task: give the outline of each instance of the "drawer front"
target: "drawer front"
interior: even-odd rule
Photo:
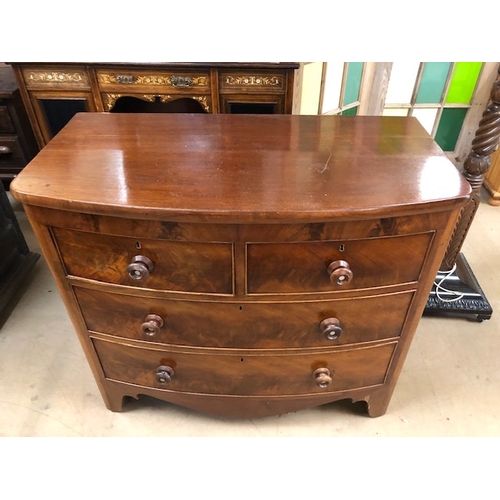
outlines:
[[[74,292],[78,301],[88,329],[92,331],[133,339],[180,346],[242,348],[288,348],[323,347],[399,337],[414,292],[408,292],[368,297],[327,301],[284,303],[235,303],[224,303],[191,301],[165,300],[125,295],[74,287]],[[381,311],[385,311],[383,321],[375,321]]]
[[[0,104],[0,134],[15,134],[15,129],[12,122],[7,106]]]
[[[17,136],[4,137],[0,136],[0,167],[15,166],[24,166],[26,163],[26,159],[22,149],[21,145]]]
[[[263,93],[270,92],[284,92],[286,87],[286,72],[278,71],[254,71],[256,70],[242,71],[237,70],[235,71],[221,71],[219,79],[220,93],[245,92]]]
[[[185,92],[210,93],[210,75],[209,71],[187,71],[183,70],[175,71],[145,71],[123,68],[103,68],[97,70],[96,73],[99,86],[102,91],[116,91],[123,92],[128,90],[138,92],[138,91],[151,92],[168,92],[181,93]]]
[[[89,79],[86,71],[79,67],[74,67],[70,66],[61,68],[57,66],[52,67],[44,65],[43,68],[32,67],[34,68],[27,67],[23,68],[22,72],[26,85],[27,89],[62,89],[73,90],[90,89]]]
[[[57,228],[52,228],[53,235],[60,252],[67,274],[108,283],[161,290],[226,294],[233,294],[232,259],[232,243],[188,243],[175,241],[140,239],[74,231]]]
[[[317,292],[323,292],[369,288],[418,281],[427,252],[432,240],[433,233],[423,233],[415,235],[370,239],[320,242],[275,244],[271,243],[251,243],[247,245],[247,290],[249,294]],[[347,267],[352,275],[339,283],[339,274],[332,275],[333,271],[329,271],[329,266],[340,261],[344,264],[336,264],[335,272],[347,262]]]
[[[96,339],[92,339],[106,378],[146,387],[193,393],[237,395],[291,395],[341,391],[383,384],[397,343],[392,343],[371,347],[310,354],[247,354],[243,351],[230,354],[215,354],[146,349]],[[171,381],[164,374],[169,373]],[[330,383],[326,377],[331,377]]]

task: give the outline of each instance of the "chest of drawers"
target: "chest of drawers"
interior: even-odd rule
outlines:
[[[212,414],[251,418],[288,412],[344,399],[366,402],[370,416],[384,415],[460,209],[469,197],[470,187],[416,120],[410,118],[289,116],[81,114],[75,116],[13,183],[13,195],[23,203],[66,304],[107,408],[120,412],[125,397],[150,396]]]

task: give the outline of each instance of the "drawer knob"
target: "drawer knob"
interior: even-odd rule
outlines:
[[[159,384],[166,385],[171,382],[172,377],[174,376],[174,372],[173,368],[167,365],[161,365],[157,367],[156,372],[156,382]]]
[[[133,257],[131,263],[127,267],[127,272],[129,276],[133,279],[137,281],[141,281],[147,278],[154,268],[153,262],[148,258],[142,255],[138,255]]]
[[[141,326],[142,333],[148,337],[152,337],[157,336],[159,332],[164,323],[163,319],[159,316],[155,314],[148,314],[145,319]]]
[[[323,334],[327,340],[336,340],[342,335],[343,331],[340,322],[337,318],[327,318],[320,323],[320,328]]]
[[[336,260],[329,265],[327,269],[330,279],[332,283],[340,286],[344,285],[350,282],[353,278],[353,274],[348,263],[343,260]]]
[[[0,146],[0,154],[9,154],[11,153],[11,149],[9,147],[5,146]]]
[[[329,386],[332,382],[331,371],[327,368],[322,367],[317,369],[313,372],[313,377],[316,381],[316,385],[321,388],[325,388]]]

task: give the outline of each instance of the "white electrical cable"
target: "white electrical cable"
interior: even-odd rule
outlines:
[[[438,299],[444,302],[454,302],[463,298],[465,294],[455,291],[447,289],[441,285],[449,276],[453,274],[456,268],[456,263],[451,270],[446,273],[442,279],[438,282],[435,281],[434,284],[436,287],[436,294]],[[440,291],[442,291],[456,296],[453,298],[447,298],[449,299],[444,298],[440,295]]]

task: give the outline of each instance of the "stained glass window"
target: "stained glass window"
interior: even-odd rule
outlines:
[[[383,114],[389,116],[415,116],[427,131],[436,141],[444,151],[454,151],[466,116],[471,105],[483,64],[479,62],[426,62],[424,63],[393,63]]]
[[[360,104],[360,92],[363,79],[365,63],[361,62],[325,62],[323,63],[307,63],[304,65],[302,86],[306,88],[302,92],[302,98],[300,108],[300,114],[340,114],[353,116],[357,114]]]

